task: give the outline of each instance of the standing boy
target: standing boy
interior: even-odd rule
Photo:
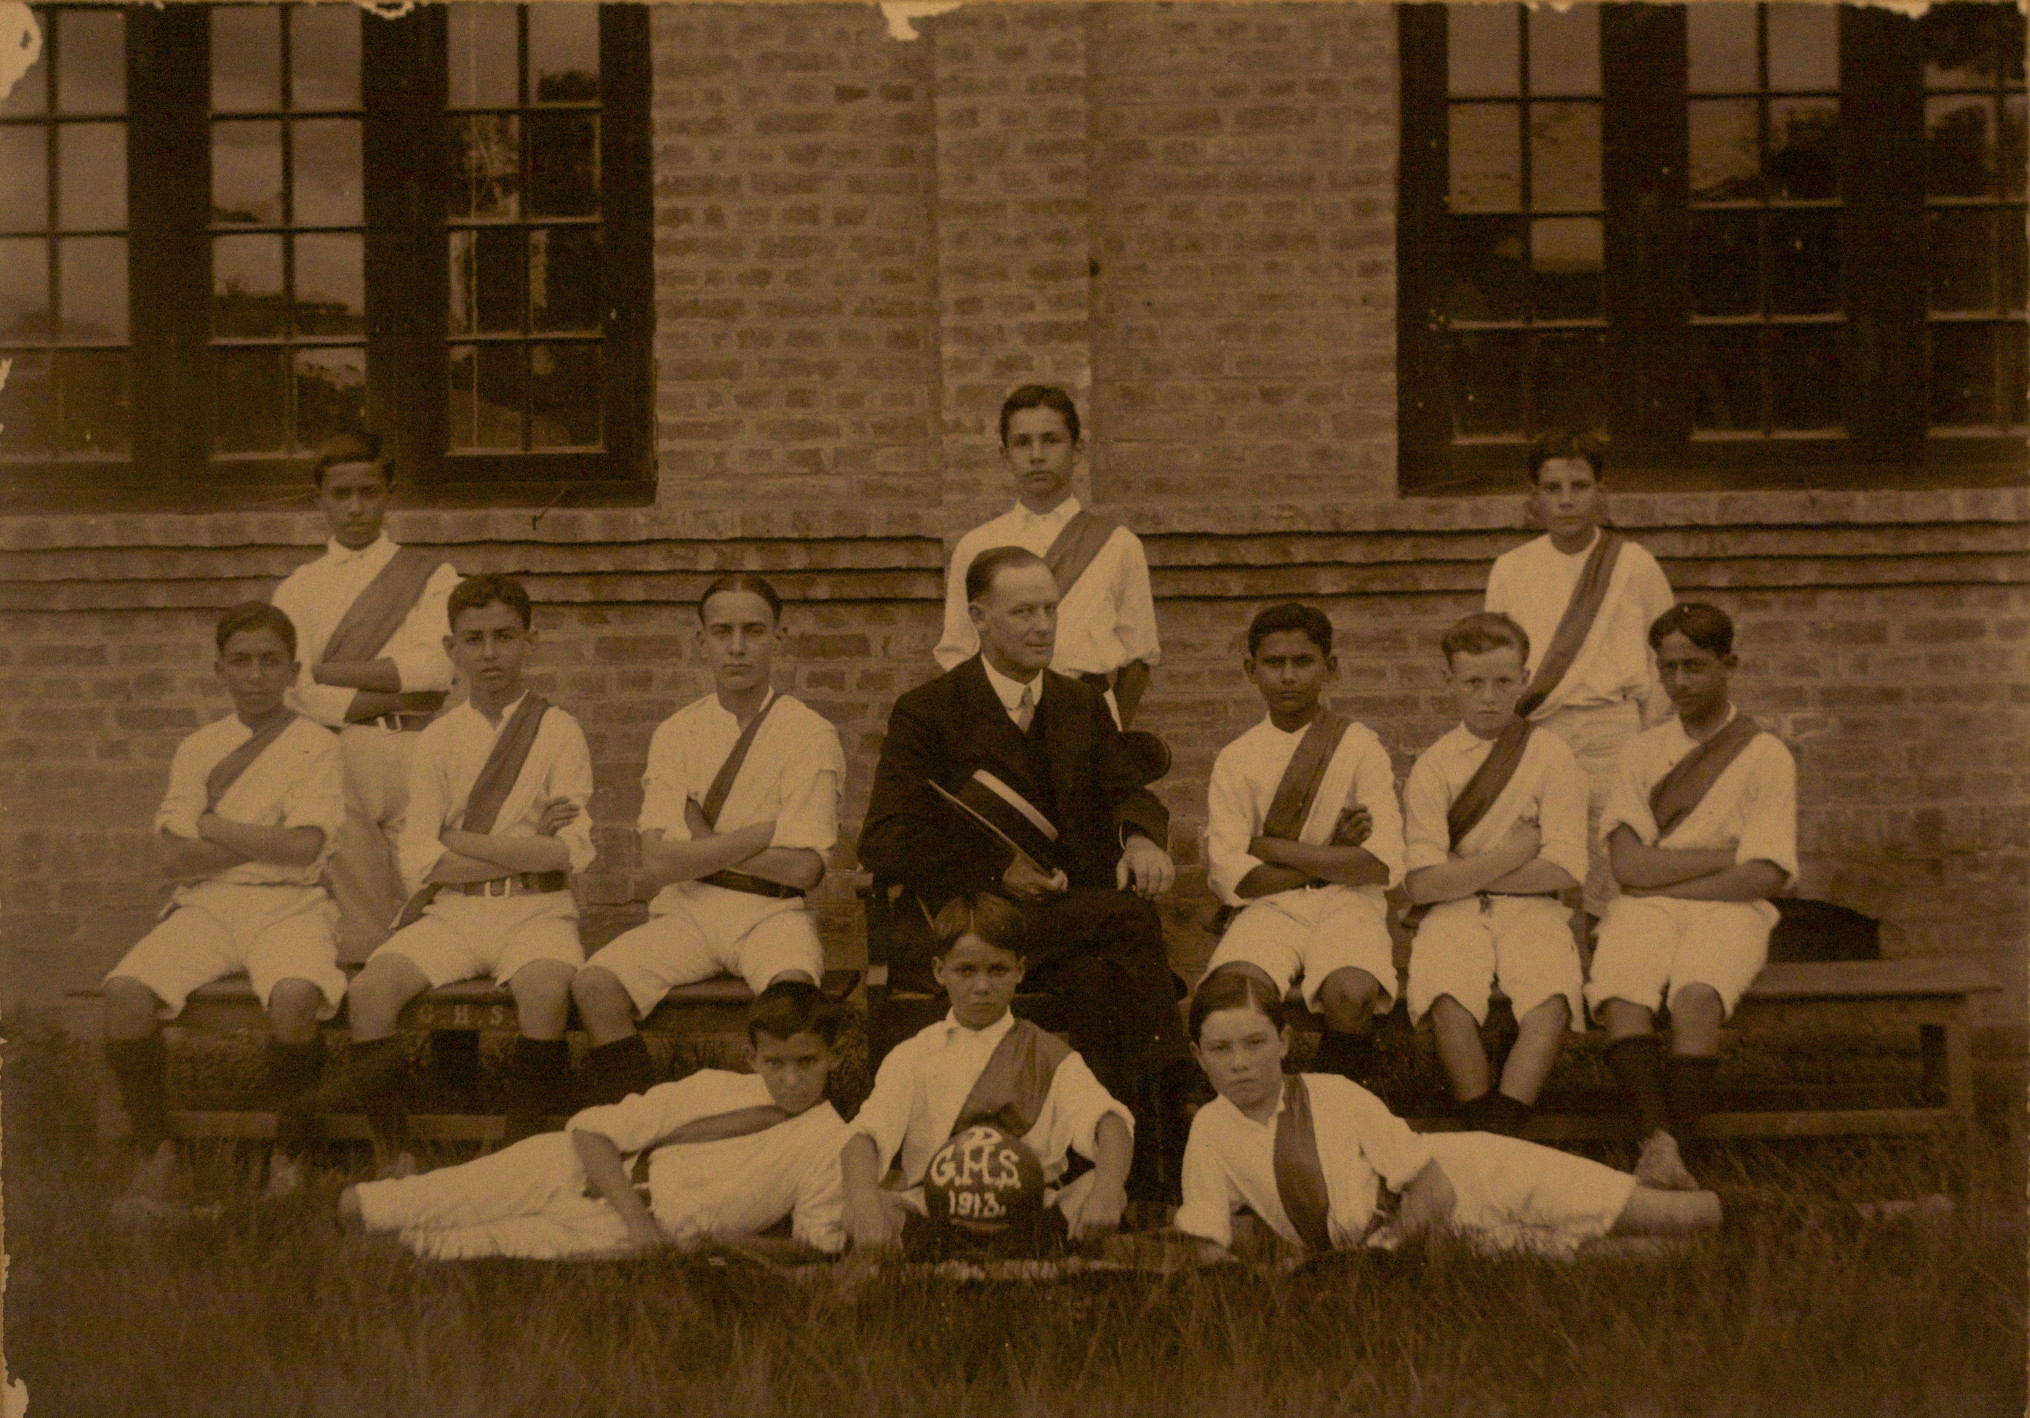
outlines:
[[[714,675],[716,689],[663,722],[650,743],[639,822],[643,876],[662,884],[647,923],[622,935],[591,958],[571,987],[592,1045],[587,1061],[595,1101],[617,1101],[654,1083],[653,1068],[634,1021],[652,1011],[670,988],[727,972],[740,975],[757,995],[778,980],[820,981],[824,955],[804,895],[820,881],[837,835],[837,804],[845,764],[837,730],[819,714],[772,687],[773,655],[784,639],[780,597],[766,579],[742,572],[712,582],[698,605],[700,647]]]
[[[1712,605],[1684,602],[1659,617],[1649,632],[1663,683],[1678,715],[1635,739],[1623,753],[1619,781],[1604,822],[1621,893],[1604,919],[1585,997],[1609,1033],[1609,1061],[1636,1111],[1644,1142],[1635,1175],[1653,1186],[1695,1187],[1676,1146],[1704,1111],[1717,1065],[1720,1028],[1766,961],[1768,936],[1779,915],[1771,902],[1796,876],[1796,768],[1788,748],[1731,705],[1729,689],[1736,662],[1732,620]],[[1666,1006],[1671,1016],[1670,1058],[1655,1032],[1655,1014]]]
[[[442,647],[447,599],[460,578],[437,553],[395,545],[382,530],[392,491],[392,473],[377,435],[345,432],[320,445],[314,467],[316,503],[332,535],[324,555],[289,574],[272,598],[299,628],[302,663],[289,702],[296,711],[339,732],[346,775],[346,822],[333,846],[327,877],[339,910],[341,948],[347,959],[363,959],[387,937],[403,900],[393,841],[402,817],[415,736],[441,708],[451,685],[451,667]]]
[[[515,999],[520,1031],[506,1065],[507,1141],[529,1137],[561,1100],[569,1069],[565,1033],[571,980],[583,960],[569,875],[589,867],[594,854],[585,807],[593,788],[589,750],[577,720],[525,686],[524,659],[536,642],[528,593],[511,577],[489,574],[462,580],[449,599],[447,652],[470,688],[469,700],[435,720],[417,739],[399,858],[411,897],[398,931],[374,954],[348,990],[352,1036],[346,1101],[369,1114],[385,1167],[403,1170],[404,1054],[395,1030],[401,1008],[424,989],[486,974],[504,983]]]
[[[1528,635],[1508,616],[1484,612],[1466,616],[1448,630],[1441,644],[1462,722],[1418,757],[1405,788],[1407,895],[1423,913],[1412,946],[1406,999],[1413,1024],[1429,1015],[1461,1120],[1472,1130],[1515,1135],[1525,1126],[1568,1030],[1583,1028],[1582,973],[1570,918],[1558,895],[1578,885],[1586,872],[1586,781],[1564,742],[1515,714],[1529,652]],[[1519,1033],[1494,1088],[1480,1035],[1492,986],[1498,982],[1513,1007]]]
[[[1315,607],[1286,602],[1261,611],[1250,624],[1244,670],[1269,708],[1267,717],[1219,752],[1209,781],[1207,842],[1210,886],[1228,908],[1237,908],[1208,964],[1208,972],[1248,970],[1283,992],[1301,975],[1306,1005],[1323,1016],[1326,1030],[1317,1055],[1318,1069],[1362,1080],[1373,1072],[1373,1018],[1391,1007],[1397,985],[1384,891],[1402,877],[1402,827],[1390,757],[1374,732],[1324,705],[1321,693],[1337,673],[1331,621]]]
[[[1656,723],[1666,712],[1645,634],[1653,620],[1672,605],[1673,592],[1652,554],[1603,524],[1606,511],[1602,449],[1587,435],[1547,432],[1532,443],[1529,454],[1534,506],[1548,533],[1497,558],[1490,575],[1484,609],[1509,615],[1522,626],[1535,650],[1528,687],[1516,711],[1556,734],[1572,749],[1589,782],[1589,862],[1584,894],[1587,916],[1597,920],[1614,893],[1614,878],[1601,842],[1600,818],[1614,784],[1620,751],[1643,727]]]
[[[339,1201],[340,1218],[370,1231],[394,1233],[416,1253],[436,1260],[504,1256],[543,1259],[579,1258],[670,1245],[750,1238],[789,1218],[795,1240],[824,1253],[843,1248],[838,1155],[846,1127],[824,1095],[846,1016],[825,1002],[815,985],[784,980],[756,996],[746,1023],[753,1073],[706,1069],[611,1105],[590,1108],[572,1117],[564,1132],[537,1135],[476,1160],[407,1178],[364,1183],[347,1189]]]
[[[1044,1188],[1056,1188],[1074,1151],[1094,1164],[1092,1170],[1042,1200],[1043,1237],[1078,1239],[1115,1230],[1121,1220],[1133,1145],[1131,1115],[1100,1084],[1079,1054],[1036,1026],[1009,1013],[1023,973],[1029,930],[1022,913],[1002,897],[985,893],[949,902],[937,915],[935,973],[952,1006],[946,1018],[896,1046],[880,1065],[872,1092],[856,1117],[840,1157],[847,1225],[857,1249],[876,1253],[904,1239],[912,1252],[932,1251],[957,1216],[927,1216],[921,1189],[928,1175],[971,1171],[974,1185],[999,1182],[988,1210],[1020,1214],[1013,1196],[1019,1173],[1039,1178]],[[965,1167],[965,1159],[979,1157],[969,1132],[991,1127],[997,1144],[988,1166]],[[882,1186],[893,1163],[895,1186]]]
[[[1061,388],[1026,384],[1009,395],[1000,412],[1001,452],[1017,487],[1017,507],[965,534],[957,544],[948,574],[943,637],[934,654],[940,669],[951,670],[979,651],[979,639],[968,612],[967,571],[980,552],[999,546],[1018,546],[1045,558],[1060,594],[1059,624],[1052,670],[1087,681],[1105,694],[1119,726],[1129,726],[1160,654],[1147,561],[1138,537],[1109,518],[1083,508],[1069,490],[1081,442],[1080,419],[1072,398]]]
[[[104,982],[106,1051],[143,1163],[130,1188],[127,1209],[144,1214],[166,1202],[177,1160],[167,1129],[165,1048],[160,1024],[177,1017],[191,991],[219,977],[244,971],[270,1020],[266,1087],[281,1118],[268,1183],[273,1194],[294,1190],[300,1174],[290,1154],[304,1141],[304,1096],[317,1084],[324,1054],[317,1023],[334,1015],[347,987],[336,962],[333,905],[318,880],[344,812],[340,757],[333,735],[289,709],[284,694],[297,673],[295,631],[287,616],[270,605],[250,601],[224,612],[215,624],[216,672],[233,700],[235,711],[185,738],[172,758],[169,788],[154,822],[164,848],[163,870],[174,886],[160,922],[115,967]]]

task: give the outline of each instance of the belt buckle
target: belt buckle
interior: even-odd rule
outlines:
[[[513,877],[503,877],[489,880],[485,883],[485,893],[488,897],[499,896],[505,897],[512,894],[513,882]],[[499,887],[498,892],[493,888]]]

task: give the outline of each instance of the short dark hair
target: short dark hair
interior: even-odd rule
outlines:
[[[1018,908],[1004,896],[991,892],[983,892],[970,896],[961,896],[948,901],[932,921],[936,943],[934,953],[940,959],[964,936],[971,935],[993,947],[1026,959],[1029,945],[1027,922]]]
[[[1530,652],[1530,641],[1525,629],[1505,613],[1483,611],[1469,614],[1453,624],[1441,639],[1441,649],[1449,666],[1457,654],[1481,654],[1506,646],[1515,649],[1522,663],[1527,664]]]
[[[452,590],[447,603],[447,625],[455,630],[456,620],[462,612],[478,609],[491,604],[504,604],[516,612],[525,630],[532,626],[532,606],[527,592],[516,578],[501,573],[483,573],[465,578]]]
[[[991,592],[996,578],[1003,569],[1021,566],[1048,566],[1043,558],[1024,548],[1012,546],[1001,546],[984,550],[975,557],[968,567],[965,579],[965,592],[969,603],[980,601]]]
[[[1544,431],[1531,441],[1528,451],[1528,466],[1531,483],[1538,482],[1543,464],[1556,459],[1581,458],[1590,465],[1596,481],[1604,477],[1604,448],[1600,441],[1587,433],[1561,429]]]
[[[717,578],[706,587],[697,604],[697,612],[701,625],[705,620],[706,606],[714,596],[725,593],[750,593],[758,596],[767,604],[774,619],[780,621],[783,603],[775,588],[760,574],[749,572],[734,572]]]
[[[1081,435],[1080,417],[1071,396],[1061,387],[1028,383],[1014,390],[1004,401],[999,418],[1000,441],[1005,447],[1009,434],[1009,427],[1013,413],[1032,408],[1048,408],[1061,415],[1073,444],[1079,442]]]
[[[317,448],[313,468],[313,482],[320,488],[329,469],[337,465],[368,462],[376,467],[386,484],[392,485],[392,469],[383,455],[383,441],[378,434],[362,430],[339,432],[325,439]]]
[[[1680,602],[1658,617],[1648,630],[1648,641],[1652,650],[1659,649],[1663,640],[1672,633],[1681,634],[1694,645],[1722,659],[1733,653],[1734,625],[1726,613],[1708,603],[1696,602]]]
[[[1332,653],[1334,632],[1329,618],[1317,608],[1296,602],[1286,602],[1268,607],[1257,614],[1250,623],[1247,640],[1249,658],[1255,656],[1268,636],[1278,632],[1295,631],[1303,633],[1325,654]]]
[[[765,988],[750,1004],[746,1022],[746,1032],[750,1044],[758,1044],[761,1034],[783,1041],[805,1032],[817,1034],[829,1048],[836,1045],[847,1024],[846,1011],[827,1000],[818,986],[803,980],[778,980]]]
[[[293,660],[297,650],[297,631],[286,613],[269,603],[260,601],[245,601],[221,613],[215,625],[215,641],[218,652],[222,654],[233,635],[247,631],[264,629],[276,634]]]
[[[1251,1007],[1263,1013],[1279,1033],[1286,1025],[1286,1013],[1283,1000],[1274,987],[1251,968],[1223,967],[1208,974],[1200,983],[1192,998],[1188,1015],[1188,1035],[1192,1042],[1198,1042],[1206,1019],[1213,1013]]]

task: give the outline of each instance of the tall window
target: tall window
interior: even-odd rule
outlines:
[[[269,505],[301,491],[312,449],[333,431],[367,425],[390,437],[402,478],[427,500],[497,502],[638,499],[652,488],[649,369],[652,300],[647,25],[640,7],[490,3],[424,7],[394,21],[349,6],[242,4],[130,9],[42,7],[43,58],[0,109],[0,355],[14,370],[0,399],[0,510]]]
[[[2016,482],[2024,469],[2023,16],[2011,6],[1936,5],[1922,21],[1841,6],[1724,4],[1574,7],[1563,14],[1509,7],[1407,5],[1402,12],[1403,157],[1398,249],[1401,471],[1406,491],[1471,491],[1510,483],[1528,437],[1548,427],[1583,427],[1606,437],[1617,482],[1650,488]]]

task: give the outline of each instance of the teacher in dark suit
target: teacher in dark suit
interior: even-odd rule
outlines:
[[[898,698],[891,714],[859,846],[859,860],[879,877],[901,883],[924,909],[902,903],[891,983],[932,990],[929,974],[930,935],[923,918],[957,895],[995,889],[1019,903],[1031,927],[1027,979],[1058,998],[1073,1047],[1136,1118],[1136,1156],[1129,1193],[1149,1201],[1173,1197],[1184,1135],[1174,1107],[1190,1067],[1159,918],[1150,900],[1172,884],[1167,811],[1148,789],[1149,767],[1091,685],[1051,671],[1059,588],[1043,559],[1024,549],[999,546],[979,554],[966,571],[966,595],[982,650],[946,673]],[[931,784],[1010,816],[1016,841],[1034,849],[1020,854],[968,819]]]

